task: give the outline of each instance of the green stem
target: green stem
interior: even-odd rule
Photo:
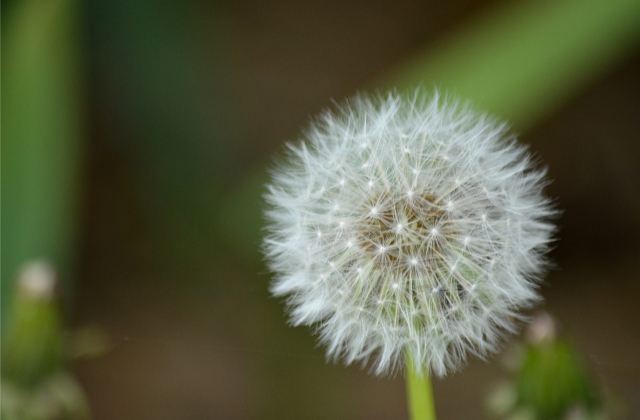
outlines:
[[[419,373],[416,368],[410,353],[407,349],[405,352],[405,374],[407,390],[408,407],[411,420],[434,420],[436,419],[432,388],[430,378],[424,367]]]

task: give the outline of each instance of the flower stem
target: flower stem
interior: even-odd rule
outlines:
[[[423,367],[420,372],[416,371],[416,367],[409,351],[405,349],[405,373],[407,392],[408,407],[411,420],[436,420],[435,409],[431,382],[428,374]]]

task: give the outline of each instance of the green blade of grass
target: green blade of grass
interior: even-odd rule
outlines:
[[[79,167],[81,151],[79,106],[80,86],[78,27],[79,17],[79,3],[73,0],[58,0],[52,1],[30,0],[12,3],[7,11],[3,10],[2,41],[3,54],[2,79],[3,92],[2,145],[2,326],[3,334],[10,314],[11,289],[18,267],[31,259],[48,259],[60,269],[64,295],[68,291],[66,269],[71,258],[79,178]]]
[[[411,89],[423,84],[428,90],[433,87],[472,101],[476,108],[507,119],[519,131],[523,131],[540,122],[555,109],[624,59],[638,46],[640,39],[640,0],[544,0],[538,1],[515,2],[488,12],[449,35],[408,62],[394,69],[374,83],[372,87],[378,89],[396,88],[400,90]],[[220,213],[221,237],[229,237],[231,246],[248,255],[258,256],[255,245],[260,242],[260,230],[254,221],[262,219],[262,202],[258,194],[267,178],[263,172],[248,180],[227,199]],[[235,227],[230,229],[222,227],[222,220],[225,225]]]
[[[628,56],[640,43],[640,2],[631,0],[545,0],[541,1],[520,1],[486,13],[412,59],[377,82],[377,86],[411,89],[420,84],[428,88],[432,86],[473,101],[477,108],[506,119],[521,131],[539,122],[560,105]]]

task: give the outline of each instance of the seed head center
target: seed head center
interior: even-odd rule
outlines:
[[[438,253],[438,247],[434,237],[443,234],[443,222],[446,216],[443,206],[432,195],[416,193],[410,197],[388,194],[374,196],[363,211],[364,215],[357,229],[361,246],[380,269],[396,266],[400,268],[405,265],[416,267],[421,260],[432,260]]]

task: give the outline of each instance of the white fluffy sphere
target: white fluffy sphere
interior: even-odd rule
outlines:
[[[352,362],[373,360],[376,374],[389,374],[402,365],[404,349],[410,351],[415,362],[440,377],[461,366],[468,352],[482,356],[495,351],[503,333],[514,331],[518,312],[540,299],[535,289],[546,264],[544,258],[555,227],[548,221],[555,211],[541,193],[545,173],[534,169],[526,151],[507,131],[505,124],[433,95],[430,99],[391,93],[381,98],[356,97],[334,112],[325,113],[307,130],[301,143],[290,145],[287,157],[275,168],[267,197],[269,226],[264,248],[271,269],[277,274],[271,289],[275,296],[286,296],[293,324],[315,325],[330,358]]]

